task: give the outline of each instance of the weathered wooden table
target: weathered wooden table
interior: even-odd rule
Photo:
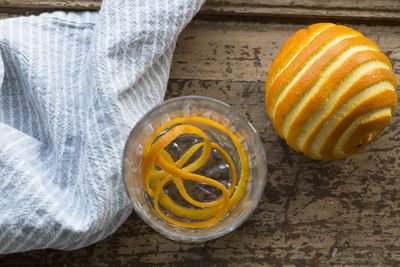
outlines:
[[[400,265],[400,145],[400,108],[396,112],[392,121],[380,138],[359,154],[342,161],[330,162],[313,161],[290,149],[278,136],[273,129],[264,107],[264,84],[269,66],[283,44],[296,31],[314,22],[329,21],[344,24],[354,28],[376,42],[392,62],[394,71],[400,81],[400,2],[395,0],[335,1],[307,0],[303,1],[281,0],[209,0],[181,35],[175,52],[167,94],[167,98],[185,95],[202,95],[217,98],[232,105],[245,114],[260,134],[268,159],[268,180],[264,195],[257,209],[247,222],[234,232],[216,240],[200,244],[182,244],[165,239],[145,224],[133,213],[117,232],[105,240],[86,248],[70,252],[47,250],[0,256],[0,265],[5,264],[88,266],[122,266],[154,264],[189,265],[280,265],[285,264],[302,266],[331,264],[340,265]],[[100,8],[100,0],[0,0],[0,18],[4,18],[60,9],[79,10],[94,10]]]

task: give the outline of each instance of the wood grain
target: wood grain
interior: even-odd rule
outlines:
[[[282,24],[266,22],[262,23],[257,22],[217,21],[212,21],[196,19],[180,35],[174,55],[170,77],[180,79],[209,79],[243,81],[266,81],[267,71],[275,56],[288,38],[298,30],[308,26],[304,24]],[[400,26],[371,26],[346,24],[359,31],[377,44],[380,48],[390,59],[395,73],[400,74]]]
[[[304,17],[310,17],[316,19],[355,20],[396,22],[400,21],[400,2],[395,0],[385,0],[377,1],[373,0],[355,1],[342,0],[334,1],[328,1],[308,0],[295,2],[290,0],[208,0],[199,13],[204,15],[245,16],[270,17],[280,18],[285,17],[301,18]],[[101,0],[0,0],[0,11],[11,7],[16,12],[35,14],[44,10],[66,9],[75,10],[98,10],[101,5]]]
[[[386,10],[395,11],[400,9],[400,3],[396,0],[384,0],[378,1],[374,0],[354,1],[341,0],[333,1],[307,0],[300,1],[284,0],[207,0],[205,5],[212,6],[227,6],[231,5],[238,6],[251,6],[255,8],[268,7],[296,7],[320,9],[326,9],[330,8],[339,9],[374,10]],[[0,0],[0,6],[18,7],[39,8],[53,8],[90,9],[99,9],[102,1],[100,0]]]
[[[133,213],[120,229],[107,239],[86,248],[71,252],[45,250],[0,256],[0,264],[67,266],[140,266],[159,264],[184,266],[209,264],[213,266],[256,266],[273,265],[322,266],[326,265],[367,266],[400,265],[400,141],[400,109],[397,110],[391,123],[381,136],[364,151],[344,160],[332,162],[323,162],[311,160],[290,149],[274,130],[264,108],[264,81],[271,62],[285,41],[296,31],[307,26],[300,20],[295,23],[227,19],[211,20],[197,18],[189,24],[180,36],[174,56],[166,98],[187,95],[201,95],[216,98],[232,105],[247,116],[259,133],[268,158],[268,182],[259,206],[246,223],[230,234],[216,240],[200,244],[182,244],[165,239],[150,228]],[[390,59],[398,79],[400,72],[400,26],[388,26],[357,24],[347,24],[373,40]],[[334,1],[342,4],[344,8],[367,7],[373,1]],[[383,1],[391,9],[398,8],[397,1]],[[319,1],[304,1],[302,5],[312,8]],[[281,0],[281,6],[290,5],[291,1]],[[248,5],[259,2],[248,0]],[[328,1],[324,5],[334,5]],[[377,3],[372,8],[379,8]]]
[[[206,2],[201,12],[205,14],[244,16],[271,17],[281,18],[284,17],[291,17],[295,18],[310,17],[316,19],[367,20],[381,21],[398,21],[400,18],[400,2],[392,0],[384,1],[366,0],[368,1],[345,1],[347,0],[331,1],[305,0],[306,1],[278,0],[269,1],[265,0],[214,0]]]
[[[100,8],[101,2],[100,0],[0,0],[0,6],[4,7],[17,8],[24,8],[33,9],[37,8],[42,9],[46,8],[53,9],[74,9],[91,10],[95,10]]]

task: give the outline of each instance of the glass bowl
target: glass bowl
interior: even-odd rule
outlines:
[[[148,225],[169,239],[184,242],[202,242],[219,237],[232,231],[242,224],[256,208],[264,190],[267,172],[267,165],[266,158],[261,141],[254,128],[246,118],[230,106],[220,101],[211,98],[196,96],[185,96],[176,98],[166,101],[149,111],[136,125],[131,132],[125,146],[123,158],[123,177],[128,195],[133,203],[134,210]],[[141,165],[143,149],[150,137],[159,127],[176,118],[188,117],[197,116],[211,119],[225,126],[239,139],[247,158],[249,170],[249,174],[243,196],[236,206],[226,214],[224,218],[214,225],[203,228],[188,228],[174,225],[165,220],[155,211],[153,201],[144,188],[141,177]],[[200,174],[213,178],[217,177],[227,188],[229,185],[229,179],[225,181],[223,177],[227,177],[228,164],[212,153],[212,159],[199,170]],[[232,143],[223,133],[213,132],[212,127],[205,125],[196,125],[210,136],[211,141],[221,145],[232,157],[236,170],[240,174],[240,160]],[[181,153],[188,149],[188,144],[193,145],[195,141],[187,139],[177,140],[171,146],[170,153]],[[207,185],[199,183],[194,184],[186,183],[187,190],[193,193],[215,194]],[[164,191],[173,195],[175,190],[170,186]]]

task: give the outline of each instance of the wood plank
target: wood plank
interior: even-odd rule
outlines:
[[[226,6],[233,4],[237,6],[268,7],[291,7],[314,8],[322,8],[326,9],[331,8],[349,9],[366,10],[387,10],[400,9],[400,5],[399,1],[395,0],[384,0],[380,1],[372,0],[353,1],[343,0],[330,1],[312,0],[292,1],[294,0],[210,0],[206,2],[211,5],[215,5]]]
[[[42,9],[74,9],[91,10],[95,10],[100,8],[101,2],[100,0],[0,0],[0,7],[20,8],[33,9],[37,8]]]
[[[346,9],[369,10],[400,10],[400,3],[396,0],[384,0],[378,1],[374,0],[352,1],[343,0],[331,1],[309,0],[298,1],[286,0],[207,0],[205,5],[214,6],[220,6],[220,7],[232,5],[238,6],[265,7],[291,7],[314,8],[337,8]],[[52,8],[56,7],[78,9],[96,9],[100,8],[102,0],[0,0],[0,6],[20,7],[39,8],[43,8],[45,7]]]
[[[212,3],[206,5],[201,9],[200,14],[211,15],[240,16],[266,17],[285,18],[306,18],[330,20],[353,20],[370,21],[395,22],[400,22],[400,15],[397,7],[393,10],[381,9],[361,9],[343,8],[339,6],[332,8],[328,6],[318,6],[314,7],[302,6],[282,6],[260,5],[251,5],[246,3],[230,5],[229,4],[223,5],[216,3]]]
[[[229,80],[246,81],[265,81],[270,64],[288,38],[298,30],[308,26],[304,24],[287,24],[251,22],[221,21],[211,21],[196,19],[183,31],[179,37],[176,50],[174,54],[170,77],[181,79]],[[394,71],[400,81],[400,26],[374,26],[346,24],[359,31],[374,41],[388,57],[392,63]]]
[[[324,1],[310,0],[295,2],[288,0],[274,0],[270,1],[264,0],[208,0],[199,13],[204,15],[247,16],[270,17],[311,17],[315,19],[333,19],[360,20],[389,21],[396,22],[400,21],[400,2],[395,0],[390,0],[376,1],[372,0],[360,1],[349,1],[345,0],[331,1]],[[17,8],[22,9],[26,12],[35,13],[35,9],[46,9],[50,10],[61,9],[86,10],[96,10],[100,8],[101,4],[100,0],[20,0],[0,0],[0,8]]]
[[[10,18],[17,17],[21,15],[16,14],[2,13],[0,10],[0,20]]]

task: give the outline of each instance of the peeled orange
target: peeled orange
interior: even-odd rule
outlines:
[[[266,109],[275,129],[281,137],[285,139],[289,146],[311,158],[326,160],[334,160],[347,157],[361,150],[374,140],[384,129],[390,121],[397,104],[397,97],[396,93],[397,81],[388,58],[382,53],[375,43],[358,32],[348,27],[327,23],[318,23],[310,26],[295,33],[285,44],[271,65],[265,85],[266,103]]]

